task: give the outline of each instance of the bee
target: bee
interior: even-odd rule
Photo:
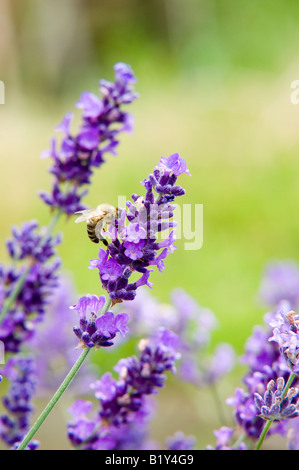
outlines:
[[[109,225],[115,220],[119,218],[120,214],[120,209],[108,204],[101,204],[95,209],[88,209],[76,212],[75,214],[81,214],[75,221],[75,223],[86,221],[87,227],[87,232],[88,236],[92,242],[97,243],[100,241],[106,246],[108,246],[107,240],[103,237],[102,232],[105,225]]]
[[[295,328],[296,332],[299,327],[299,320],[294,311],[289,311],[286,315],[286,317],[291,327],[291,330],[295,331],[292,329]]]

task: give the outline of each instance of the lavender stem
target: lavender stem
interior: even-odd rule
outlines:
[[[46,418],[60,398],[75,376],[88,354],[90,350],[89,348],[84,349],[74,365],[60,386],[55,393],[50,401],[41,414],[16,450],[25,450],[25,449],[36,433]]]
[[[65,378],[62,383],[53,396],[41,414],[16,450],[25,450],[26,447],[32,439],[40,427],[61,397],[62,395],[76,375],[91,349],[87,347],[88,348],[84,348],[81,354]],[[111,305],[111,299],[108,297],[103,308],[102,313],[103,314],[107,312]]]

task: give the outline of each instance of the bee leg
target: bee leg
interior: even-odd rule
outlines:
[[[105,221],[106,220],[102,219],[96,224],[95,230],[95,234],[98,240],[99,241],[100,241],[106,246],[108,246],[108,244],[107,240],[103,237],[101,232],[102,232],[103,227],[105,223]]]

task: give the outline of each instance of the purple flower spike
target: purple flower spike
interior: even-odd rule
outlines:
[[[69,411],[73,416],[75,420],[76,426],[69,425],[68,430],[68,435],[73,444],[76,446],[85,441],[89,439],[92,435],[95,428],[96,424],[87,417],[87,415],[92,409],[92,403],[81,399],[77,399],[69,410]]]
[[[104,156],[108,153],[115,155],[118,144],[118,135],[122,132],[132,132],[132,118],[127,112],[123,111],[123,106],[134,101],[138,96],[133,90],[133,85],[136,81],[132,71],[128,65],[119,63],[115,67],[115,82],[100,81],[100,87],[101,97],[89,92],[83,92],[79,100],[76,104],[78,108],[82,110],[82,120],[79,130],[76,134],[72,134],[70,128],[73,115],[70,113],[66,114],[60,125],[55,128],[63,134],[60,145],[57,144],[56,139],[52,139],[50,149],[42,154],[43,157],[48,157],[52,159],[52,165],[49,171],[54,177],[53,185],[50,194],[41,191],[40,196],[46,204],[67,214],[71,214],[85,208],[81,201],[87,191],[81,188],[89,184],[94,168],[101,166],[104,161]]]
[[[37,383],[36,376],[36,371],[34,362],[31,358],[14,356],[5,364],[1,372],[10,382],[10,387],[7,395],[2,398],[2,402],[6,413],[0,414],[0,438],[9,446],[13,449],[17,447],[29,430],[31,417],[34,410],[32,403],[32,399],[35,392]],[[37,441],[31,441],[28,446],[28,449],[33,450],[37,448],[39,444]]]
[[[3,343],[7,353],[11,352],[15,353],[19,351],[23,342],[34,336],[37,324],[43,320],[47,304],[50,296],[58,285],[58,277],[57,272],[61,262],[57,257],[51,263],[50,259],[54,257],[57,245],[61,240],[60,235],[53,237],[46,234],[46,227],[40,227],[36,221],[31,221],[22,224],[21,228],[13,227],[12,232],[13,237],[6,242],[7,250],[12,262],[10,267],[0,265],[0,305],[1,309],[16,287],[19,281],[26,271],[26,263],[28,271],[22,288],[16,297],[15,302],[4,317],[0,326],[0,339]]]
[[[100,347],[106,347],[114,345],[112,341],[118,332],[123,337],[128,331],[127,324],[129,317],[127,314],[119,314],[115,315],[111,312],[107,312],[97,318],[98,311],[104,306],[105,300],[104,296],[97,297],[96,295],[88,295],[80,298],[77,304],[69,308],[77,310],[80,320],[80,325],[73,328],[74,332],[79,339],[79,347],[85,348]]]
[[[157,389],[163,387],[166,377],[164,372],[169,371],[175,372],[174,362],[179,358],[176,348],[178,344],[178,337],[173,333],[164,329],[160,329],[152,340],[142,340],[139,344],[139,357],[135,356],[120,360],[114,369],[118,374],[118,379],[113,378],[110,372],[105,373],[100,379],[90,385],[99,404],[99,408],[94,419],[90,419],[87,415],[90,411],[90,402],[77,401],[70,411],[74,417],[74,423],[68,423],[68,435],[73,445],[82,450],[121,449],[132,449],[141,447],[140,439],[145,421],[150,412],[149,405],[146,399],[147,395],[157,393]],[[179,449],[183,448],[190,449],[193,443],[193,439],[176,434],[175,439],[170,441],[171,448]]]
[[[279,421],[283,419],[289,419],[299,417],[299,412],[297,405],[299,394],[299,390],[293,388],[289,389],[286,397],[282,399],[282,394],[285,382],[283,378],[281,377],[277,379],[276,383],[272,380],[267,384],[267,388],[263,397],[257,393],[254,394],[254,398],[256,406],[260,412],[260,416],[264,419],[269,420],[275,420]],[[276,384],[276,391],[274,391],[275,386]]]
[[[247,446],[243,443],[239,443],[238,447],[231,447],[230,443],[234,434],[234,429],[224,426],[222,426],[219,430],[215,430],[214,433],[215,437],[217,438],[217,442],[215,448],[211,447],[212,446],[207,446],[206,450],[247,450]]]
[[[61,242],[61,236],[59,233],[54,239],[50,235],[46,237],[44,236],[45,227],[40,229],[38,222],[33,220],[33,221],[23,223],[22,228],[12,227],[12,233],[13,237],[6,242],[7,247],[10,257],[14,260],[22,260],[26,258],[30,258],[38,262],[43,263],[45,262],[55,254],[55,246]]]
[[[135,299],[137,289],[142,285],[153,286],[149,281],[150,267],[155,265],[161,273],[165,267],[164,261],[168,254],[173,252],[176,248],[173,244],[175,240],[174,230],[175,222],[171,221],[175,207],[171,203],[176,197],[184,194],[185,190],[176,184],[177,176],[183,173],[189,174],[185,161],[177,153],[168,158],[162,158],[160,163],[155,167],[152,174],[146,179],[141,182],[147,191],[144,197],[133,193],[132,200],[126,203],[127,209],[122,209],[119,217],[112,228],[108,232],[112,241],[108,246],[108,250],[100,249],[98,258],[90,261],[90,269],[97,268],[103,288],[107,291],[114,304],[127,300]],[[171,229],[167,237],[159,241],[160,232]],[[133,273],[141,276],[134,282],[128,282]]]
[[[275,307],[283,300],[289,301],[292,309],[296,309],[299,305],[299,266],[292,261],[286,261],[282,262],[274,262],[269,264],[266,268],[260,287],[259,295],[263,302],[268,306]]]
[[[116,64],[115,64],[114,68],[117,80],[121,83],[126,84],[130,83],[132,84],[136,83],[136,79],[131,68],[127,64],[120,62]]]

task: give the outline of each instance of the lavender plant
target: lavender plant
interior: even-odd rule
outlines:
[[[84,349],[77,361],[53,397],[44,411],[40,416],[19,447],[20,451],[25,448],[74,377],[83,363],[91,349],[95,348],[112,346],[117,332],[124,336],[128,330],[127,325],[129,315],[120,313],[116,315],[108,311],[113,304],[121,302],[123,297],[133,299],[135,295],[127,297],[122,293],[136,291],[138,287],[147,283],[149,272],[145,267],[151,264],[160,264],[160,255],[155,256],[161,245],[145,239],[145,246],[149,245],[152,250],[144,251],[136,261],[141,262],[136,266],[129,257],[126,265],[126,257],[117,255],[109,257],[113,247],[117,244],[120,254],[126,239],[124,233],[124,226],[119,225],[117,219],[112,243],[108,245],[107,251],[101,248],[99,258],[96,262],[100,272],[100,278],[104,287],[108,292],[107,300],[104,296],[89,295],[81,297],[77,303],[71,307],[79,313],[79,326],[73,329],[80,341],[78,347]],[[173,201],[175,194],[180,195],[184,193],[183,189],[174,185],[178,175],[186,171],[186,164],[179,156],[175,155],[175,164],[173,156],[161,160],[156,172],[162,178],[164,171],[168,182],[171,178],[172,183],[161,191],[162,197],[170,196]],[[142,271],[141,277],[134,283],[128,284],[129,275],[127,271],[135,268],[137,272]],[[149,229],[149,208],[143,200],[138,203],[144,208],[147,217],[145,225]],[[166,243],[162,242],[162,247],[167,246],[170,252],[173,252],[172,245],[173,237],[169,236]],[[120,230],[122,234],[122,244],[117,237]],[[164,248],[163,259],[166,255],[168,250]],[[157,231],[163,227],[158,223]],[[104,284],[102,275],[107,277]],[[173,187],[177,188],[172,195]],[[100,310],[100,316],[97,315]]]
[[[13,238],[7,241],[7,248],[11,261],[11,266],[7,267],[2,265],[0,269],[1,289],[0,339],[4,344],[6,353],[15,353],[20,351],[23,343],[29,340],[34,334],[38,323],[43,321],[46,306],[49,301],[49,297],[58,284],[58,270],[60,266],[60,261],[58,257],[54,258],[55,252],[55,247],[61,240],[60,236],[53,237],[47,234],[45,228],[40,229],[36,220],[23,224],[19,230],[15,226],[12,230]],[[9,302],[9,308],[5,302],[6,298]]]
[[[88,388],[93,392],[93,402],[78,397],[69,410],[74,420],[67,424],[67,437],[74,448],[82,450],[100,450],[145,449],[159,447],[149,437],[148,425],[153,413],[153,395],[166,384],[166,372],[176,373],[179,359],[178,376],[198,387],[205,385],[213,386],[232,369],[235,357],[233,348],[225,343],[218,344],[212,355],[208,353],[211,334],[217,323],[215,315],[208,309],[203,308],[181,288],[173,291],[171,305],[162,305],[144,289],[153,287],[150,277],[155,267],[160,273],[164,270],[166,257],[175,250],[175,223],[173,219],[176,199],[186,193],[177,181],[183,174],[190,175],[186,162],[177,153],[161,158],[148,177],[142,180],[143,192],[133,193],[125,208],[118,208],[105,231],[103,225],[94,236],[105,243],[86,267],[98,270],[100,295],[89,293],[81,296],[65,285],[59,270],[61,262],[56,255],[56,247],[61,241],[61,235],[52,233],[61,214],[71,215],[86,210],[83,202],[95,168],[100,168],[107,153],[115,154],[120,132],[131,132],[133,119],[123,108],[138,98],[133,86],[136,80],[130,66],[120,63],[115,65],[115,82],[100,81],[101,98],[88,92],[82,94],[76,106],[82,110],[82,121],[76,134],[71,132],[72,113],[68,113],[56,129],[64,134],[60,144],[54,138],[43,156],[51,158],[53,182],[50,192],[41,191],[40,196],[54,214],[48,227],[40,227],[37,221],[31,221],[12,229],[12,237],[6,244],[11,264],[0,268],[0,340],[4,345],[8,360],[1,370],[0,380],[7,390],[2,400],[3,411],[0,417],[0,437],[10,449],[37,449],[36,433],[67,388],[80,376],[80,393]],[[299,270],[293,263],[269,266],[262,282],[260,295],[272,309],[264,318],[265,325],[256,327],[247,342],[241,362],[248,368],[243,380],[246,389],[237,388],[233,397],[227,398],[227,404],[234,407],[235,427],[222,426],[213,432],[217,440],[215,447],[206,446],[207,450],[235,450],[260,449],[266,437],[277,433],[287,438],[288,449],[298,449],[299,393],[297,388],[299,373],[299,316],[295,313],[299,297]],[[85,362],[91,351],[110,348],[129,338],[140,337],[139,355],[118,360],[114,370],[118,377],[107,371],[98,378],[98,371]],[[49,389],[49,373],[51,384],[58,386],[46,407],[31,427],[34,395]],[[164,441],[167,450],[189,450],[195,447],[195,439],[179,431]],[[51,370],[57,357],[65,357],[64,368],[54,376]],[[74,310],[78,316],[78,324],[70,328]],[[45,353],[42,358],[38,353],[41,347]]]
[[[7,248],[12,261],[12,267],[1,266],[0,326],[6,316],[8,317],[2,334],[8,337],[11,333],[15,323],[25,331],[24,335],[27,339],[27,318],[22,306],[15,312],[15,306],[25,302],[25,308],[32,309],[31,302],[36,300],[29,297],[30,287],[40,282],[42,290],[47,281],[51,282],[58,265],[54,264],[51,271],[45,269],[43,265],[50,257],[54,255],[53,248],[59,241],[57,236],[52,238],[51,234],[55,227],[62,213],[69,215],[85,207],[81,201],[87,192],[86,186],[90,183],[94,168],[100,167],[104,161],[105,153],[114,153],[118,143],[117,136],[123,132],[132,132],[133,117],[122,108],[133,101],[139,96],[133,90],[133,85],[136,81],[130,66],[119,62],[115,67],[115,83],[100,79],[100,90],[102,94],[102,98],[85,91],[77,103],[78,108],[82,109],[82,122],[76,135],[70,135],[70,124],[73,116],[70,112],[64,117],[62,122],[56,129],[65,133],[58,150],[56,139],[52,139],[51,149],[42,153],[44,157],[50,157],[53,163],[49,171],[53,176],[53,184],[50,194],[43,191],[39,194],[43,201],[50,206],[53,214],[48,227],[39,229],[38,234],[38,225],[35,221],[24,224],[21,230],[13,229],[13,239],[8,241]],[[22,262],[22,266],[16,267],[17,261]],[[26,291],[26,298],[18,299],[23,296]],[[33,293],[38,295],[38,289]],[[30,284],[24,288],[26,282]]]
[[[116,381],[109,372],[105,374],[98,380],[90,385],[99,404],[99,410],[92,419],[87,416],[92,410],[93,404],[80,399],[75,402],[70,411],[74,418],[74,422],[68,424],[68,435],[71,442],[76,448],[85,450],[118,449],[137,449],[143,446],[141,436],[139,429],[143,427],[149,412],[146,396],[156,393],[156,389],[162,387],[166,378],[165,371],[169,370],[175,373],[175,362],[179,357],[177,350],[178,338],[171,330],[161,329],[156,335],[149,340],[142,340],[139,344],[140,356],[120,360],[114,370],[119,374]]]
[[[269,307],[274,308],[280,301],[284,300],[288,301],[292,309],[297,309],[299,304],[299,267],[294,261],[288,260],[287,261],[275,262],[271,262],[266,266],[259,290],[259,297],[263,303]]]
[[[164,260],[168,254],[173,252],[174,230],[170,232],[168,237],[159,242],[158,237],[159,233],[174,226],[171,220],[175,206],[171,202],[177,197],[185,194],[184,189],[176,184],[178,176],[184,173],[189,174],[185,161],[176,153],[166,158],[162,157],[159,164],[154,168],[153,173],[149,175],[148,179],[144,179],[142,183],[147,193],[143,196],[132,194],[132,201],[127,201],[127,209],[122,210],[119,218],[109,232],[112,238],[111,242],[108,246],[108,250],[100,249],[98,258],[91,260],[90,269],[98,269],[101,282],[103,287],[108,293],[113,304],[127,300],[135,299],[137,289],[144,285],[151,287],[149,280],[151,270],[150,266],[156,265],[160,272],[165,268]],[[128,282],[134,272],[141,275],[135,282]]]
[[[121,310],[129,314],[129,333],[125,339],[137,338],[144,334],[149,336],[154,335],[158,328],[165,327],[174,332],[178,337],[178,351],[182,354],[178,366],[178,376],[183,382],[191,384],[197,388],[208,388],[221,422],[225,422],[223,407],[219,398],[219,386],[221,379],[233,370],[236,360],[236,355],[233,347],[227,343],[218,343],[213,351],[211,347],[212,332],[219,326],[216,316],[210,309],[202,307],[197,301],[182,288],[177,288],[171,291],[171,303],[161,303],[146,288],[141,288],[136,295],[134,302],[125,302],[121,304]]]
[[[165,240],[158,241],[158,235],[167,228],[175,227],[171,220],[175,206],[171,204],[175,198],[184,194],[184,189],[176,184],[178,176],[183,173],[190,174],[184,160],[176,153],[167,158],[163,157],[150,176],[142,182],[147,194],[142,197],[133,193],[132,200],[127,202],[127,210],[122,209],[113,227],[108,228],[111,241],[106,250],[101,248],[97,259],[91,260],[90,268],[98,268],[101,284],[109,296],[88,294],[69,307],[78,312],[80,324],[72,329],[79,340],[78,346],[82,352],[40,416],[28,432],[28,420],[32,410],[30,403],[34,390],[32,359],[12,358],[14,365],[24,369],[24,375],[19,378],[6,367],[2,371],[11,382],[10,393],[3,401],[8,414],[2,416],[2,437],[8,445],[19,450],[36,448],[37,444],[32,440],[36,432],[74,378],[91,350],[111,347],[117,335],[125,336],[128,331],[127,324],[129,317],[126,313],[113,313],[110,308],[124,300],[133,300],[139,287],[145,285],[152,287],[148,279],[154,265],[162,272],[167,254],[175,250],[173,229]],[[70,129],[72,114],[67,114],[57,129],[64,134],[58,150],[56,139],[52,140],[51,149],[43,154],[53,160],[50,172],[54,178],[51,193],[40,192],[41,198],[54,212],[55,216],[43,234],[37,233],[38,223],[32,222],[12,231],[14,238],[7,243],[8,250],[14,264],[26,259],[29,264],[18,276],[11,270],[2,270],[2,299],[9,299],[1,314],[2,325],[1,334],[6,341],[7,351],[17,353],[30,339],[33,350],[38,341],[32,337],[33,328],[30,323],[39,322],[44,319],[47,292],[53,293],[54,287],[58,287],[58,276],[54,274],[60,265],[57,261],[51,269],[45,265],[55,253],[54,247],[61,241],[59,236],[52,237],[51,233],[61,213],[69,215],[84,209],[82,199],[90,182],[93,168],[101,166],[106,152],[114,153],[118,144],[117,135],[123,131],[131,131],[132,117],[121,109],[122,105],[132,102],[137,96],[132,87],[136,80],[129,66],[119,63],[115,67],[115,83],[100,80],[101,100],[92,93],[83,93],[77,106],[83,110],[81,126],[76,136],[72,135]],[[156,387],[161,387],[165,379],[163,372],[169,369],[174,371],[174,359],[178,358],[174,350],[175,334],[163,330],[156,343],[151,346],[144,342],[140,362],[135,358],[121,361],[122,375],[117,386],[118,393],[113,398],[111,394],[115,385],[106,374],[101,381],[94,382],[93,387],[97,386],[96,397],[111,383],[109,404],[107,398],[101,401],[101,418],[116,427],[115,433],[119,434],[118,425],[126,426],[133,417],[146,415],[143,395],[153,394]],[[138,278],[129,283],[129,278],[135,273]],[[18,415],[14,420],[8,413]],[[124,381],[124,369],[128,377]]]
[[[231,447],[235,449],[240,442],[247,441],[250,448],[260,449],[266,437],[274,434],[278,434],[285,438],[289,449],[295,449],[298,444],[294,434],[298,424],[298,382],[298,317],[292,309],[297,301],[297,269],[295,263],[288,263],[271,264],[267,269],[261,283],[260,293],[263,300],[275,307],[272,311],[266,314],[264,318],[265,326],[255,326],[252,336],[247,341],[245,352],[240,361],[248,367],[248,371],[243,379],[247,389],[237,388],[234,396],[227,399],[227,404],[234,406],[234,417],[239,433]],[[220,449],[218,442],[215,449]],[[232,429],[232,436],[236,432]]]
[[[8,355],[19,353],[35,336],[38,324],[44,320],[46,308],[59,283],[58,271],[61,261],[56,257],[52,264],[48,261],[56,255],[55,248],[61,241],[61,235],[51,236],[61,213],[69,214],[84,207],[81,201],[87,191],[81,189],[89,183],[94,169],[103,163],[105,154],[109,152],[114,154],[118,143],[117,137],[122,131],[131,132],[133,118],[123,110],[124,105],[131,103],[138,96],[132,89],[136,80],[131,69],[128,65],[120,63],[115,65],[115,83],[100,80],[101,99],[94,94],[86,92],[82,94],[77,106],[83,110],[81,126],[77,135],[70,135],[71,114],[66,115],[57,129],[64,132],[65,136],[61,143],[60,150],[56,150],[56,140],[52,139],[51,150],[42,154],[53,158],[53,164],[50,170],[54,177],[52,190],[50,194],[41,191],[41,197],[51,208],[53,216],[48,226],[40,228],[36,221],[24,223],[22,227],[12,229],[13,238],[7,241],[7,250],[12,262],[10,267],[2,265],[0,271],[0,339]],[[23,425],[21,436],[27,429]]]

